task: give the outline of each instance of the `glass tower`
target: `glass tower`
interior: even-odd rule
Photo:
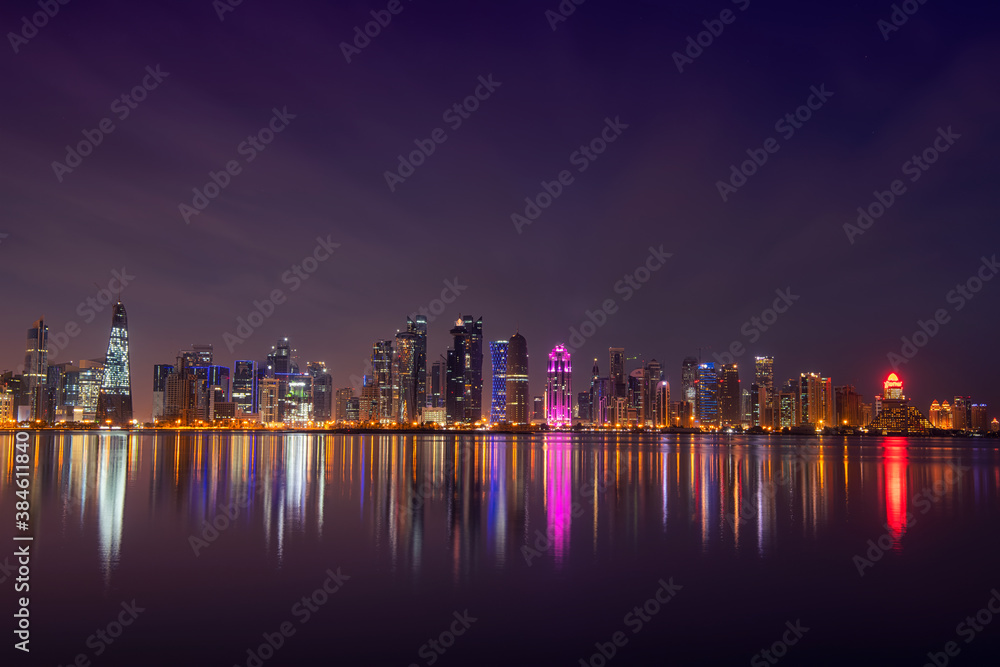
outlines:
[[[509,341],[505,340],[489,342],[492,366],[492,389],[490,423],[506,422],[506,396],[507,362]]]
[[[506,418],[509,423],[516,426],[525,426],[529,424],[531,419],[531,402],[528,385],[528,355],[525,337],[516,332],[508,341],[507,356],[505,397],[506,395]]]
[[[546,422],[550,428],[568,428],[572,426],[572,405],[573,399],[571,385],[571,356],[569,351],[560,343],[550,352],[545,397],[545,404]]]
[[[103,424],[109,422],[113,425],[124,426],[131,422],[133,418],[132,400],[130,390],[130,371],[127,316],[124,305],[119,301],[113,307],[111,331],[104,367],[104,375],[98,400],[97,421]]]

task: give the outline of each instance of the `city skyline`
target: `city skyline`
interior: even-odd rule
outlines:
[[[599,360],[595,358],[589,384],[582,393],[572,390],[571,348],[557,343],[548,355],[541,397],[533,389],[525,369],[529,354],[518,330],[510,340],[489,341],[489,364],[483,354],[483,317],[459,316],[449,332],[454,341],[428,373],[426,317],[406,317],[406,329],[396,333],[394,339],[375,339],[367,369],[358,387],[337,383],[324,361],[301,360],[287,337],[277,340],[264,360],[234,360],[231,367],[217,363],[213,344],[194,344],[178,351],[175,364],[154,365],[150,417],[138,422],[162,420],[171,409],[183,424],[252,415],[257,421],[296,424],[331,421],[375,421],[384,425],[435,422],[442,424],[542,423],[551,428],[567,428],[577,423],[671,427],[793,429],[802,425],[888,428],[905,422],[905,417],[879,418],[886,401],[902,399],[902,383],[896,372],[890,372],[881,393],[868,396],[851,383],[841,383],[812,371],[792,375],[783,386],[775,383],[774,356],[754,356],[751,370],[736,363],[705,362],[686,356],[681,363],[678,401],[671,401],[669,374],[655,357],[648,361],[619,347],[608,347],[608,374],[601,377]],[[0,377],[22,382],[15,391],[33,420],[49,414],[48,421],[86,421],[126,426],[133,416],[127,315],[123,302],[114,305],[106,360],[63,361],[54,377],[47,365],[48,327],[41,318],[28,329],[24,370],[20,375],[5,371]],[[988,402],[957,393],[951,406],[946,400],[922,403],[909,396],[903,401],[913,413],[911,428],[949,428],[987,432],[992,428]],[[96,413],[63,411],[63,399],[72,396],[67,406],[84,405],[79,374],[91,366],[98,372],[93,378]],[[507,418],[508,392],[534,402],[532,414],[522,422]],[[0,408],[19,415],[9,392]],[[520,341],[510,362],[509,347],[516,339]],[[484,383],[483,365],[489,365],[489,382]],[[510,379],[527,388],[513,390]],[[46,399],[45,387],[56,388]]]

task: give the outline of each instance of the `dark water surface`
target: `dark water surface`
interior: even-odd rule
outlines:
[[[1000,665],[1000,616],[987,608],[1000,584],[1000,456],[995,439],[941,440],[679,436],[496,436],[169,434],[48,434],[32,434],[31,657],[5,646],[19,664],[80,665],[415,665],[924,665],[935,652],[940,665]],[[14,437],[0,434],[0,519],[9,537],[15,530]],[[1,587],[7,640],[12,644],[15,575],[4,571]],[[14,546],[4,546],[0,563],[14,561]]]

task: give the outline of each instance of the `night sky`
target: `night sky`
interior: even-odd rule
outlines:
[[[220,17],[212,1],[152,3],[77,1],[67,4],[27,41],[7,35],[1,48],[0,277],[3,281],[0,370],[22,364],[26,328],[44,314],[52,340],[72,322],[81,330],[49,363],[105,355],[111,308],[91,316],[85,304],[123,268],[131,277],[121,296],[129,315],[135,416],[150,418],[152,367],[194,343],[214,343],[218,363],[264,358],[276,338],[288,336],[301,361],[326,360],[339,388],[364,372],[372,341],[405,328],[405,316],[431,304],[452,280],[467,288],[429,325],[429,363],[451,344],[447,331],[459,313],[483,317],[486,340],[525,334],[531,356],[532,394],[541,394],[545,355],[609,298],[617,309],[574,355],[576,392],[586,387],[595,355],[606,375],[608,346],[624,346],[628,356],[662,360],[677,400],[682,357],[701,352],[707,362],[738,340],[743,383],[749,385],[754,354],[774,355],[776,384],[810,370],[856,387],[870,403],[906,337],[943,308],[948,320],[899,372],[924,414],[930,401],[967,393],[999,415],[1000,391],[994,379],[1000,280],[989,282],[961,307],[948,293],[999,252],[997,162],[1000,151],[1000,11],[994,3],[927,1],[895,31],[878,27],[894,12],[890,2],[782,3],[751,0],[687,3],[587,1],[556,23],[557,0],[545,2],[243,2]],[[277,288],[287,300],[230,353],[223,337]],[[771,137],[779,149],[724,201],[717,185]],[[799,297],[755,343],[740,328],[772,304],[779,288]],[[844,228],[897,179],[905,190],[869,228],[851,237]],[[532,223],[517,229],[511,217],[565,170],[566,186]],[[238,172],[202,212],[185,217],[180,209],[231,161]],[[385,173],[434,134],[445,139],[404,181],[388,186]],[[402,11],[347,62],[342,46],[389,4]],[[340,245],[297,287],[282,275],[315,251],[318,237]],[[672,256],[631,296],[616,284],[661,248]],[[3,33],[18,32],[37,4],[18,0],[0,10]],[[903,166],[950,130],[947,150],[925,171]],[[723,30],[678,72],[677,57],[706,26]],[[102,140],[71,172],[58,167],[86,132]],[[807,103],[814,88],[826,92],[798,129],[775,122]],[[613,124],[612,141],[593,161],[573,154]],[[243,142],[273,121],[282,128],[261,151]],[[444,112],[478,91],[482,98],[467,118]],[[145,79],[150,89],[133,109],[120,99]]]

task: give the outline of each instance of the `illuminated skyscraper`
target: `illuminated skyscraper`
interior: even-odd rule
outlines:
[[[672,425],[669,418],[670,396],[670,384],[665,380],[659,380],[655,386],[655,393],[653,419],[653,426],[659,428],[667,427]]]
[[[834,422],[840,426],[850,426],[854,427],[864,425],[862,406],[862,396],[857,393],[853,385],[847,385],[845,386],[837,387],[834,392],[835,414]]]
[[[173,372],[174,366],[166,364],[154,365],[153,378],[153,388],[152,419],[157,420],[163,418],[164,414],[166,384],[168,376]]]
[[[482,317],[475,321],[470,315],[458,319],[456,326],[449,331],[454,339],[453,348],[448,351],[447,372],[447,415],[450,423],[461,422],[472,424],[482,419],[482,370],[483,358]]]
[[[41,317],[27,332],[27,340],[23,376],[22,400],[27,399],[26,403],[29,408],[29,420],[42,419],[43,396],[46,384],[48,367],[47,358],[48,327]]]
[[[528,354],[525,337],[516,332],[508,341],[506,375],[506,418],[511,425],[520,426],[525,426],[530,423],[532,406],[528,386]]]
[[[952,405],[952,413],[953,429],[966,430],[970,429],[971,415],[971,396],[955,396]]]
[[[573,398],[571,384],[572,369],[570,352],[561,344],[557,344],[550,353],[545,396],[546,422],[550,428],[568,428],[572,426],[572,408]]]
[[[697,421],[702,428],[716,428],[720,425],[719,402],[719,384],[717,371],[714,362],[704,362],[697,365],[696,389],[697,387],[695,410]]]
[[[312,420],[316,422],[324,422],[333,419],[333,382],[332,375],[328,372],[325,362],[307,362],[306,366],[312,381]]]
[[[986,433],[989,428],[989,423],[987,409],[987,405],[980,403],[970,405],[971,415],[970,429],[980,433]]]
[[[284,420],[288,391],[288,376],[291,371],[292,358],[287,337],[277,341],[267,358],[267,377],[278,379],[278,393],[277,422]]]
[[[336,390],[334,404],[334,419],[339,422],[347,421],[351,421],[348,412],[349,403],[352,399],[357,400],[354,396],[354,390],[351,386],[346,388],[341,388]]]
[[[420,343],[420,336],[415,333],[409,331],[396,333],[393,351],[392,385],[393,421],[397,423],[408,424],[414,421],[417,416],[417,388],[419,375],[417,365]]]
[[[611,389],[614,397],[623,398],[627,398],[627,381],[625,367],[625,363],[624,348],[617,348],[613,347],[609,349],[609,377],[611,384]]]
[[[939,417],[941,408],[937,400],[934,400],[931,405],[929,409],[928,419],[934,427],[941,428],[940,423]]]
[[[392,360],[393,356],[392,341],[383,339],[374,342],[372,351],[373,383],[375,390],[375,398],[374,413],[370,418],[386,424],[392,420],[393,397],[392,376]]]
[[[722,425],[726,427],[736,427],[742,423],[741,395],[738,368],[737,363],[721,364],[719,371],[719,390],[720,416]]]
[[[764,398],[759,407],[759,417],[755,419],[754,426],[771,427],[775,426],[775,396],[773,366],[773,356],[757,356],[755,360],[755,382],[759,389],[764,392]]]
[[[797,425],[829,426],[835,425],[834,402],[831,379],[821,377],[817,372],[800,373],[798,409],[799,411]]]
[[[506,396],[507,364],[509,341],[505,340],[489,342],[492,366],[492,389],[490,423],[500,423],[506,421]]]
[[[689,356],[682,361],[681,378],[681,426],[686,427],[692,427],[697,416],[696,406],[697,402],[697,391],[698,359]]]
[[[427,324],[426,317],[422,315],[417,315],[415,321],[407,317],[407,332],[416,335],[415,361],[416,377],[416,402],[415,406],[417,411],[427,404]]]
[[[903,392],[903,383],[896,373],[891,373],[884,382],[884,396],[881,401],[881,411],[868,426],[869,431],[880,432],[885,435],[895,435],[924,434],[933,426],[922,414],[918,409],[910,405]]]
[[[232,399],[242,413],[247,415],[256,413],[258,409],[258,366],[256,361],[248,360],[239,360],[234,362],[234,368],[232,388]]]
[[[98,400],[97,421],[103,424],[109,422],[113,425],[122,426],[128,425],[133,420],[133,412],[130,388],[130,367],[127,317],[124,305],[119,301],[113,306],[111,331],[104,366],[104,375]]]
[[[430,377],[428,398],[427,405],[433,408],[444,408],[446,404],[447,370],[447,361],[443,356],[432,364]]]
[[[891,373],[884,383],[884,388],[883,399],[897,400],[903,398],[902,382],[895,373]]]

